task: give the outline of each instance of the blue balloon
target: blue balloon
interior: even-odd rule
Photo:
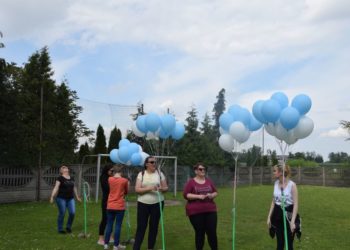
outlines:
[[[161,117],[161,128],[162,128],[164,132],[170,133],[175,127],[176,123],[175,117],[174,116],[170,114],[167,114]]]
[[[126,163],[129,159],[130,161],[131,154],[130,154],[128,146],[124,146],[120,148],[119,149],[118,153],[119,159],[120,159],[122,163]]]
[[[299,111],[300,115],[304,115],[305,114],[310,110],[312,105],[312,101],[311,101],[310,97],[304,94],[299,94],[293,98],[291,106],[295,108]]]
[[[256,131],[261,128],[263,124],[256,119],[253,115],[250,115],[250,122],[248,127],[250,131]]]
[[[293,107],[287,107],[281,111],[280,118],[280,122],[283,127],[288,130],[292,129],[297,126],[298,123],[300,118],[300,114],[299,114],[298,110]]]
[[[120,160],[118,154],[118,149],[112,149],[110,152],[109,156],[112,162],[115,163],[120,163]]]
[[[131,165],[136,166],[137,166],[141,165],[142,161],[142,157],[140,153],[133,153],[131,156],[130,162],[131,160]]]
[[[133,142],[131,143],[128,145],[127,144],[129,152],[131,154],[139,152],[139,145],[137,143]]]
[[[233,116],[229,113],[226,112],[226,113],[221,114],[219,118],[219,123],[222,128],[227,131],[228,131],[230,126],[233,122],[234,121]]]
[[[147,115],[141,115],[140,117],[139,115],[136,121],[136,126],[138,129],[140,131],[144,133],[147,133],[148,132],[146,126],[145,122],[146,116]]]
[[[161,128],[159,132],[159,137],[162,139],[167,139],[170,135],[171,134],[166,132]]]
[[[252,112],[254,116],[259,122],[263,123],[267,123],[267,122],[261,112],[262,106],[263,105],[265,101],[261,100],[259,100],[255,102],[252,109]]]
[[[146,115],[145,122],[146,127],[148,131],[154,132],[158,130],[161,124],[161,120],[157,114],[155,113],[150,113]]]
[[[261,110],[261,112],[264,118],[267,122],[275,123],[279,118],[281,110],[281,108],[279,104],[276,100],[270,99],[263,103]]]
[[[119,144],[119,148],[127,146],[129,146],[130,142],[128,139],[122,139],[120,140],[118,146]]]
[[[233,116],[234,120],[235,121],[236,121],[242,108],[239,105],[235,104],[233,105],[231,105],[228,110],[228,114],[229,113]]]
[[[275,92],[271,97],[271,99],[273,99],[277,101],[280,105],[281,109],[283,109],[287,107],[288,105],[288,101],[289,103],[288,97],[282,92]]]
[[[183,123],[177,122],[175,128],[172,132],[171,135],[174,140],[178,140],[182,138],[184,136],[185,132],[185,128]]]
[[[234,117],[234,121],[238,121],[242,122],[245,126],[245,127],[249,127],[250,119],[250,115],[251,115],[248,109],[244,108],[241,108],[238,112],[236,117]]]

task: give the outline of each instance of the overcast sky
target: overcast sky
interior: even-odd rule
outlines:
[[[283,91],[290,99],[301,93],[309,95],[313,101],[311,110],[307,115],[315,122],[315,128],[312,134],[291,147],[290,151],[314,151],[327,158],[329,152],[350,152],[350,142],[345,140],[348,135],[339,125],[340,120],[350,120],[349,88],[350,84],[349,60],[350,56],[350,0],[291,0],[285,1],[271,0],[257,1],[223,0],[219,1],[205,0],[182,1],[178,0],[107,0],[103,1],[91,0],[46,0],[0,0],[0,29],[4,37],[0,40],[7,46],[0,50],[0,56],[8,61],[22,65],[30,55],[44,46],[48,46],[57,82],[68,79],[70,88],[77,91],[81,104],[85,109],[82,118],[95,131],[100,121],[107,131],[116,123],[118,127],[126,126],[130,119],[127,114],[140,102],[144,103],[146,112],[154,111],[162,115],[168,107],[178,119],[183,122],[192,105],[197,108],[200,121],[207,111],[211,117],[217,94],[222,88],[226,88],[226,107],[238,104],[251,110],[253,103],[259,99],[268,99],[275,91]],[[245,144],[246,147],[256,144],[261,145],[261,132],[255,132]],[[271,136],[265,135],[265,148],[277,149],[277,144]]]

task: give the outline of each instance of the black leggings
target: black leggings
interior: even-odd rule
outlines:
[[[133,246],[133,250],[140,250],[144,237],[148,222],[149,223],[148,244],[148,249],[153,249],[155,245],[158,231],[158,226],[160,218],[160,210],[159,203],[151,204],[147,204],[139,202],[137,204],[137,228],[135,237],[135,241]],[[162,210],[164,207],[164,201],[162,201]]]
[[[202,213],[189,216],[190,221],[195,231],[195,238],[196,250],[202,250],[204,245],[205,238],[205,234],[207,234],[208,242],[212,250],[216,250],[218,249],[217,238],[216,230],[217,226],[217,213],[215,212],[208,212],[206,213]]]
[[[107,204],[107,199],[106,201],[102,201],[101,205],[102,217],[99,227],[99,235],[104,235],[107,222],[107,214],[106,210]]]
[[[276,227],[277,248],[275,249],[279,250],[283,250],[285,246],[284,228],[283,215],[283,211],[281,207],[277,205],[275,205],[273,213],[275,227]],[[285,219],[286,220],[287,236],[288,246],[288,250],[293,250],[293,244],[294,236],[291,232],[289,221]],[[292,212],[293,210],[293,206],[289,206],[285,208],[287,212]]]

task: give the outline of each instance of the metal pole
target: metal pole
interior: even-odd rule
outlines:
[[[177,192],[177,157],[176,156],[175,161],[174,165],[175,163],[174,174],[174,195],[176,198]]]
[[[97,168],[97,174],[96,187],[95,200],[96,204],[98,202],[99,190],[99,179],[101,160],[101,156],[104,156],[109,157],[109,154],[98,154],[97,157],[98,155]]]
[[[42,137],[43,119],[43,85],[41,82],[40,97],[40,124],[39,143],[39,159],[38,166],[37,181],[36,200],[39,201],[40,199],[41,180],[41,176],[42,160]]]
[[[96,187],[95,200],[96,204],[98,202],[99,186],[99,178],[100,168],[101,160],[101,156],[102,155],[98,154],[97,167],[97,174]]]

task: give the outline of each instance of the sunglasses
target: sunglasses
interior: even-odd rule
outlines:
[[[146,163],[154,164],[157,162],[154,161],[150,161]]]
[[[206,169],[204,168],[197,168],[197,170],[202,171],[206,171]]]

